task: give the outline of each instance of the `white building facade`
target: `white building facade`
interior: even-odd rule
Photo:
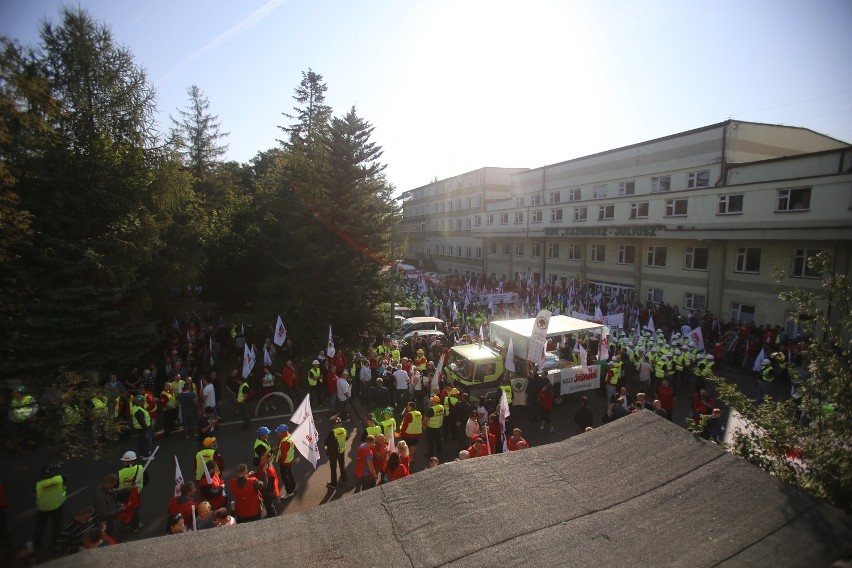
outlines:
[[[836,272],[849,274],[852,261],[852,146],[806,129],[731,121],[535,169],[515,170],[509,175],[508,189],[483,193],[482,210],[453,212],[451,223],[446,211],[424,211],[418,231],[407,231],[408,240],[433,270],[513,279],[519,273],[532,274],[535,279],[563,283],[575,278],[600,288],[607,295],[624,294],[642,301],[663,302],[687,309],[709,310],[723,319],[782,325],[788,320],[787,308],[777,298],[782,288],[819,287],[819,276],[807,270],[807,259],[821,250],[831,253]],[[415,200],[404,199],[405,228],[412,228],[408,205]],[[481,251],[481,258],[467,256],[467,248]],[[776,285],[775,270],[781,270],[782,282]]]

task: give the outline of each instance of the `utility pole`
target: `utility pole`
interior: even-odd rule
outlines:
[[[390,252],[391,258],[391,271],[390,278],[391,276],[390,291],[390,334],[392,335],[395,331],[395,290],[396,268],[396,262],[394,248],[394,242],[395,230],[393,222],[391,228]]]

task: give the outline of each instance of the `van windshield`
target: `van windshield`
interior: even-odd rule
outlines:
[[[459,378],[466,381],[470,381],[470,374],[472,365],[470,360],[453,351],[450,351],[450,361],[449,366]]]

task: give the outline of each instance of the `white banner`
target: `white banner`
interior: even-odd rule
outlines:
[[[334,344],[331,325],[329,326],[328,343],[326,351],[326,355],[330,358],[333,358],[336,352],[335,346]]]
[[[274,343],[279,346],[281,346],[285,343],[286,339],[286,329],[280,316],[280,314],[277,318],[274,339]]]
[[[291,437],[298,451],[316,468],[320,455],[318,443],[319,437],[313,418],[309,400],[309,396],[306,395],[305,418],[297,427]]]
[[[248,343],[244,343],[244,355],[242,376],[247,379],[254,367],[256,354],[255,356],[254,346],[250,350]]]
[[[691,330],[690,336],[693,342],[695,342],[696,348],[699,351],[704,351],[705,347],[703,336],[703,333],[700,327]]]
[[[488,294],[484,295],[490,305],[492,303],[497,307],[500,303],[509,304],[514,304],[519,300],[517,293],[513,292],[508,293],[502,293]]]
[[[547,334],[551,312],[547,310],[542,310],[537,313],[533,327],[532,334],[530,338],[527,353],[527,360],[537,362],[541,360],[547,340]]]
[[[561,370],[561,383],[560,394],[565,395],[582,391],[596,389],[600,387],[600,376],[599,371],[600,367],[597,365],[591,365],[585,373],[580,367],[574,367],[566,368]]]
[[[571,311],[570,314],[571,317],[585,321],[598,321],[612,328],[623,328],[624,320],[624,313],[618,313],[597,318],[594,316],[575,311]]]
[[[303,400],[294,412],[290,420],[295,424],[300,424],[310,416],[312,415],[311,412],[309,398],[311,398],[307,394]]]
[[[176,466],[175,473],[175,485],[174,496],[178,498],[181,494],[181,487],[184,482],[184,478],[182,474],[178,459],[175,454],[175,462]]]

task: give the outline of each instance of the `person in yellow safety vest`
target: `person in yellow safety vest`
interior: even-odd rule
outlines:
[[[166,383],[162,392],[159,398],[160,402],[160,407],[163,411],[163,427],[165,436],[169,436],[175,431],[177,416],[177,399],[170,383]]]
[[[151,446],[153,439],[152,417],[146,407],[146,399],[144,395],[135,395],[130,400],[130,404],[131,422],[135,432],[139,435],[139,443],[140,455],[145,456],[150,455]]]
[[[455,429],[454,424],[450,418],[453,408],[459,401],[459,390],[453,387],[447,394],[443,404],[445,411],[443,426],[443,441],[447,442],[452,434],[454,439]]]
[[[314,359],[312,362],[312,366],[308,371],[307,377],[310,395],[311,395],[311,403],[315,409],[322,404],[323,398],[322,390],[319,385],[323,383],[322,372],[319,359]]]
[[[422,372],[426,370],[428,360],[425,356],[423,349],[418,349],[415,357],[413,363],[416,369],[422,373]]]
[[[401,354],[399,348],[396,344],[393,344],[390,350],[391,358],[393,360],[397,360],[398,362],[401,358]]]
[[[214,461],[218,467],[220,471],[224,471],[224,464],[222,459],[217,450],[216,437],[206,437],[203,441],[203,448],[195,455],[195,475],[196,481],[200,481],[205,475],[204,465],[210,461]]]
[[[501,381],[501,383],[499,387],[502,391],[506,393],[507,400],[509,405],[511,405],[513,400],[513,391],[508,378],[504,377]],[[452,407],[448,407],[448,413],[451,408]]]
[[[381,424],[385,438],[390,442],[391,437],[395,436],[396,426],[396,421],[393,412],[393,408],[387,407],[384,411],[385,420],[382,421]]]
[[[760,392],[757,401],[758,404],[763,403],[769,384],[773,382],[775,372],[770,359],[768,358],[764,358],[761,364],[761,368],[759,372],[759,377],[758,384]]]
[[[437,396],[433,396],[429,399],[432,405],[426,412],[425,416],[427,420],[426,429],[429,457],[439,457],[443,454],[442,431],[446,409],[440,403],[440,398]]]
[[[38,409],[35,399],[30,395],[26,393],[26,387],[20,385],[13,390],[13,398],[10,404],[9,419],[15,423],[21,423],[32,419],[35,415]]]
[[[365,418],[367,425],[362,431],[361,438],[361,443],[365,443],[364,442],[369,434],[375,437],[383,433],[383,427],[377,423],[375,415],[372,413],[368,413]]]
[[[292,464],[295,457],[295,444],[291,438],[288,427],[284,424],[279,424],[275,431],[280,435],[278,446],[276,453],[280,471],[280,476],[284,485],[285,491],[281,498],[284,499],[290,499],[295,493],[295,480],[292,473]]]
[[[328,489],[336,489],[338,480],[338,466],[340,470],[340,482],[345,483],[347,479],[344,460],[348,435],[347,431],[342,425],[342,420],[339,418],[334,418],[332,423],[333,427],[325,439],[325,449],[329,459],[330,471],[331,471],[330,482],[326,484]]]
[[[620,382],[623,376],[623,363],[620,355],[615,355],[613,362],[613,368],[617,383]]]
[[[145,485],[149,484],[149,475],[146,469],[142,466],[134,463],[138,457],[134,451],[128,451],[121,457],[122,467],[118,472],[118,482],[117,489],[127,489],[136,488],[139,493],[140,499],[139,503],[136,505],[130,526],[132,532],[137,532],[141,525],[140,516],[141,494]]]
[[[390,351],[389,350],[387,346],[386,346],[384,342],[381,342],[376,348],[376,354],[380,356]]]
[[[237,389],[237,395],[236,399],[238,411],[242,421],[242,425],[243,429],[248,429],[250,426],[250,410],[251,390],[247,377],[241,377],[239,385]]]
[[[603,381],[606,387],[607,401],[611,400],[613,396],[617,394],[618,375],[615,369],[614,361],[606,362],[606,374]]]
[[[36,550],[38,550],[46,532],[48,523],[52,523],[52,537],[51,548],[52,550],[62,527],[64,505],[66,501],[67,490],[64,476],[58,473],[58,467],[54,465],[48,465],[42,470],[43,478],[36,483],[35,491],[37,515],[35,533],[33,541]]]
[[[254,465],[257,466],[260,462],[260,458],[267,453],[271,452],[271,446],[268,440],[268,436],[272,431],[264,425],[257,430],[257,437],[254,443],[253,449],[254,459]]]

